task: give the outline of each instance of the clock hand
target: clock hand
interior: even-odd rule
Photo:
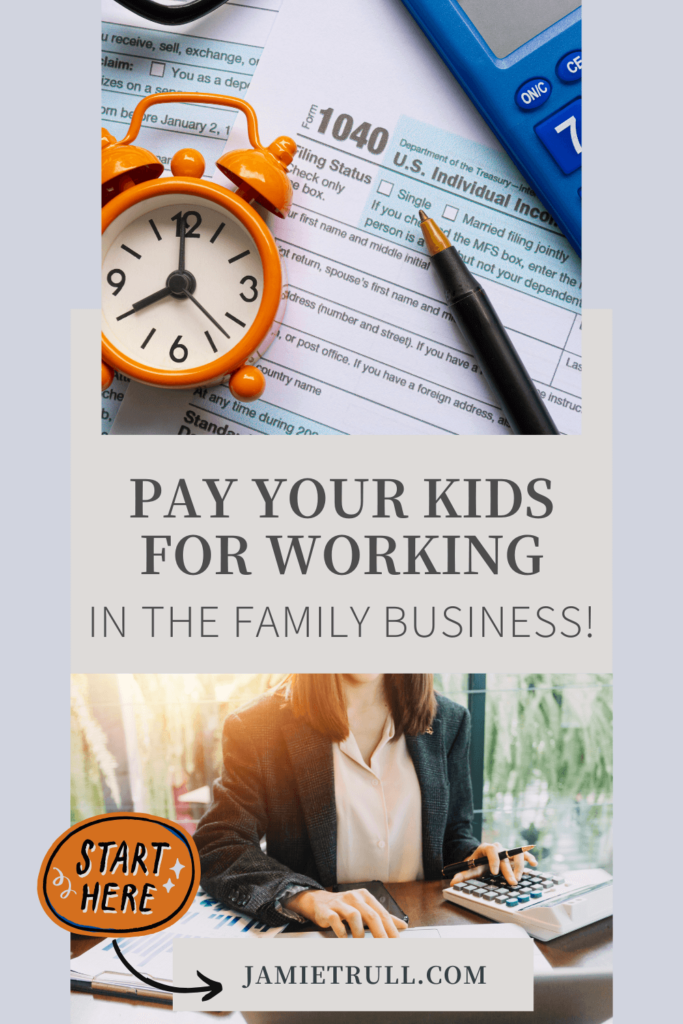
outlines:
[[[171,288],[167,286],[148,296],[132,304],[132,308],[125,313],[117,317],[117,321],[121,320],[146,307],[172,294]]]
[[[185,290],[183,294],[192,301],[209,320],[230,340],[230,336],[227,332],[212,316],[197,300],[189,291]]]
[[[185,216],[180,215],[178,227],[180,236],[178,273],[183,273],[185,269],[185,237],[186,225]]]

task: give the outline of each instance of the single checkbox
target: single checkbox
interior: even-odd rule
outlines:
[[[382,180],[377,188],[377,192],[382,195],[387,196],[391,195],[393,188],[393,183],[383,180]]]
[[[459,210],[449,205],[446,205],[443,212],[443,218],[447,220],[454,221],[456,220]]]
[[[150,75],[157,77],[163,77],[165,73],[165,62],[153,61],[152,60],[150,70]]]

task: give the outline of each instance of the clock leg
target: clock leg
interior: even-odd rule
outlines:
[[[253,366],[242,366],[231,375],[229,382],[230,390],[233,396],[244,401],[254,401],[261,397],[265,389],[266,383],[265,378],[261,370]]]
[[[101,377],[102,383],[101,387],[102,391],[106,390],[111,384],[114,378],[114,370],[102,361],[101,368]]]

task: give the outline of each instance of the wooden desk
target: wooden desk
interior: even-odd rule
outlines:
[[[484,927],[491,922],[480,916],[444,900],[442,894],[444,883],[438,880],[404,883],[388,883],[387,887],[399,905],[410,918],[410,927],[421,927],[466,924],[480,924]],[[536,941],[537,946],[553,968],[577,968],[612,972],[612,919],[610,918],[546,943]],[[72,997],[72,1024],[146,1024],[151,1021],[155,1024],[162,1014],[170,1012],[165,1007],[125,1000],[114,1000],[73,992]],[[81,954],[102,940],[71,936],[71,957]],[[270,1015],[246,1014],[246,1022],[270,1024]],[[498,1014],[476,1014],[483,1024],[497,1024]],[[346,1024],[346,1014],[329,1014],[331,1024]],[[517,1014],[524,1024],[534,1024],[535,1014]],[[304,1014],[280,1014],[281,1020],[303,1019]],[[227,1017],[231,1024],[242,1019],[239,1014]],[[512,1017],[507,1015],[506,1024],[513,1024]],[[195,1013],[182,1015],[189,1017]]]
[[[488,924],[488,920],[443,899],[442,892],[444,884],[441,880],[400,883],[388,883],[387,887],[396,901],[410,918],[410,927],[421,927],[466,924]],[[612,917],[548,942],[535,942],[552,967],[578,967],[611,970],[612,964]],[[102,940],[71,935],[71,957],[79,955]]]

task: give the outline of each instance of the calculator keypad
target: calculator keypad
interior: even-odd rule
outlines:
[[[513,886],[500,876],[485,875],[473,880],[456,884],[452,887],[454,891],[473,900],[479,901],[511,910],[522,910],[532,905],[537,900],[544,899],[554,890],[565,884],[565,879],[560,876],[550,874],[527,868],[517,885]]]
[[[579,97],[534,126],[535,133],[564,174],[568,176],[582,167],[582,149],[581,98]],[[518,87],[514,95],[515,104],[523,111],[535,111],[549,99],[554,89],[550,79],[540,76],[525,81]],[[578,49],[566,53],[555,65],[555,76],[564,86],[580,82],[582,77],[582,51]],[[577,195],[581,202],[581,188]]]

